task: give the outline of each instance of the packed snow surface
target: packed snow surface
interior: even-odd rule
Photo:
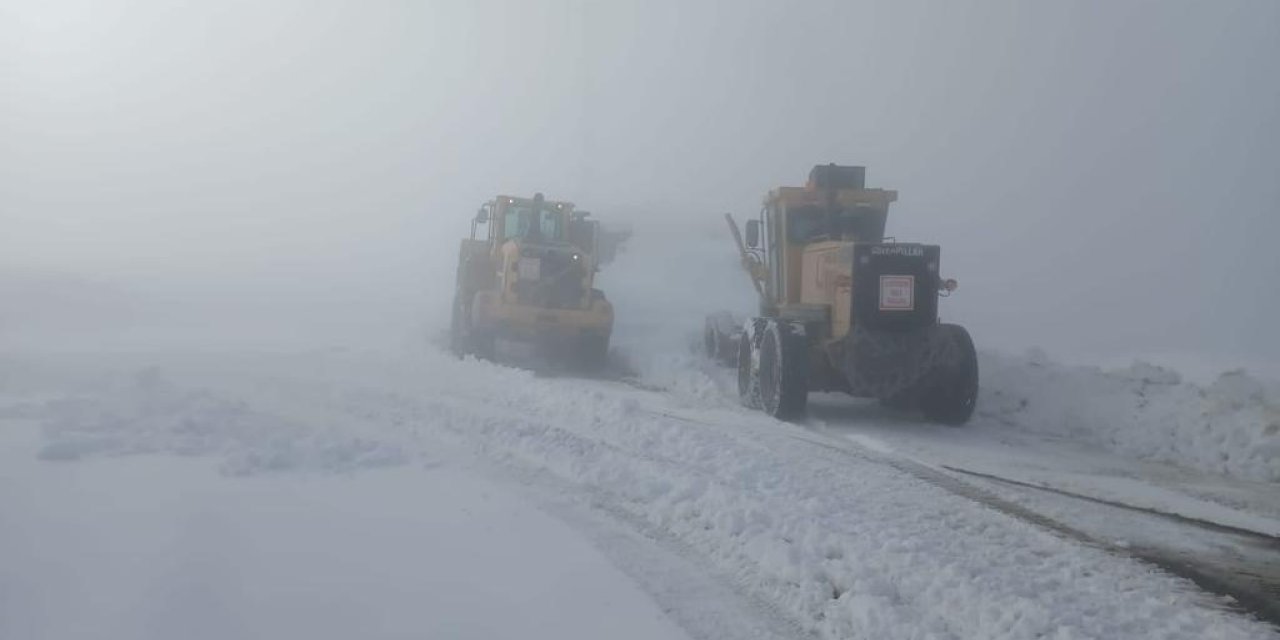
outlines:
[[[904,474],[873,447],[828,447],[820,434],[740,409],[714,392],[723,383],[713,373],[676,391],[653,391],[610,382],[544,377],[475,360],[457,361],[435,351],[394,358],[339,352],[289,354],[118,356],[98,364],[13,357],[3,362],[11,383],[4,410],[10,423],[33,422],[44,426],[35,469],[138,459],[135,454],[173,454],[213,461],[228,483],[288,477],[351,478],[421,467],[462,468],[520,484],[543,507],[592,514],[649,542],[648,556],[691,562],[724,591],[715,598],[690,598],[675,587],[693,573],[654,574],[605,535],[591,538],[680,627],[694,637],[957,638],[1270,637],[1270,628],[1228,611],[1189,584],[1141,563],[1076,543]],[[433,491],[418,499],[414,485],[432,483],[431,475],[383,487],[388,513],[431,511]],[[21,569],[7,577],[6,592],[44,582],[40,564],[15,562],[26,547],[5,544],[6,564]],[[29,593],[23,608],[90,606],[76,591]],[[367,583],[338,581],[319,588],[335,604]],[[427,573],[392,571],[390,584],[417,589]],[[372,533],[402,526],[386,514],[366,519]],[[35,517],[23,526],[28,540],[38,539],[49,520]],[[98,506],[105,522],[132,517],[127,509]],[[526,554],[557,553],[549,543],[535,541],[520,548]],[[1007,409],[988,402],[982,419],[1028,411]],[[246,536],[242,543],[286,546],[281,538]],[[32,479],[21,468],[7,467],[12,487]],[[594,615],[594,606],[564,606],[563,615]],[[441,551],[404,547],[407,561]],[[731,609],[749,612],[710,620],[705,612]],[[179,475],[158,469],[156,483],[173,482]],[[193,598],[186,606],[232,606]],[[512,561],[511,572],[537,571]],[[335,548],[359,542],[333,539]],[[737,629],[719,624],[746,619]]]
[[[205,465],[169,458],[133,458],[126,464],[99,461],[53,466],[14,458],[26,449],[10,429],[3,439],[7,480],[0,490],[5,525],[0,535],[5,569],[0,578],[0,637],[32,639],[161,639],[308,638],[612,638],[682,640],[687,637],[633,582],[571,528],[525,503],[520,496],[463,468],[410,465],[355,475],[287,475],[227,479]]]

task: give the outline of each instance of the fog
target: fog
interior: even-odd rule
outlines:
[[[749,281],[733,274],[735,255],[720,214],[755,215],[768,188],[802,182],[815,163],[865,164],[870,185],[899,190],[887,232],[899,239],[941,243],[944,272],[962,283],[942,313],[970,328],[981,347],[1016,350],[1038,345],[1064,357],[1097,358],[1154,353],[1193,353],[1243,362],[1280,360],[1273,319],[1280,315],[1280,179],[1280,4],[1273,2],[844,2],[822,3],[567,2],[57,2],[10,0],[0,5],[0,294],[0,343],[9,347],[80,342],[395,345],[429,336],[446,322],[459,244],[479,203],[498,194],[543,192],[635,229],[635,241],[601,281],[616,303],[622,340],[630,317],[657,318],[695,330],[712,303],[751,305]]]

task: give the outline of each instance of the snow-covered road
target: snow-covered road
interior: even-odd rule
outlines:
[[[203,461],[156,456],[65,465],[39,464],[28,436],[37,432],[11,420],[3,425],[4,482],[0,487],[5,526],[0,531],[5,570],[0,577],[0,637],[9,638],[483,638],[520,637],[678,639],[687,637],[649,598],[578,533],[472,470],[455,466],[409,465],[357,474],[307,476],[294,474],[227,479]]]
[[[123,572],[112,555],[145,546],[149,573],[133,574],[133,593],[176,593],[177,605],[149,601],[158,627],[143,627],[137,606],[113,605],[125,637],[167,637],[163,623],[222,618],[243,626],[218,628],[222,637],[293,636],[313,628],[337,637],[363,623],[363,637],[394,637],[406,629],[443,629],[443,637],[597,637],[606,618],[637,637],[1014,638],[1258,638],[1275,636],[1275,629],[1233,611],[1194,584],[1127,555],[1113,532],[1083,531],[1109,544],[1093,544],[1018,514],[1022,508],[1078,524],[1091,518],[944,471],[947,466],[1020,473],[1015,480],[1049,484],[1259,530],[1276,522],[1266,483],[1228,482],[1178,469],[1174,483],[1125,457],[1071,444],[977,423],[965,431],[915,427],[880,410],[819,399],[807,425],[785,425],[737,408],[714,373],[695,366],[644,380],[662,390],[612,382],[543,377],[482,362],[457,361],[434,351],[395,358],[337,351],[281,354],[137,354],[102,357],[9,356],[4,363],[6,432],[42,428],[35,455],[5,468],[4,512],[9,523],[0,553],[13,570],[6,577],[3,619],[50,625],[106,615],[90,596]],[[196,509],[200,517],[184,518],[195,546],[130,541],[130,527],[171,509]],[[57,531],[93,532],[99,565],[57,552]],[[80,493],[87,483],[108,487],[127,498],[95,504]],[[140,489],[145,476],[163,487],[196,486],[192,493]],[[427,566],[469,583],[451,591]],[[566,579],[565,559],[577,558],[580,581]],[[1108,475],[1139,483],[1146,491],[1093,478]],[[444,533],[454,523],[467,544],[456,547]],[[322,560],[354,545],[354,557]],[[279,552],[300,537],[301,552]]]

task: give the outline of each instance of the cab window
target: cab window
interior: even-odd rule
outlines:
[[[531,206],[519,205],[512,205],[506,209],[504,220],[504,239],[521,238],[538,238],[546,240],[561,239],[561,224],[560,215],[554,210],[543,209],[535,214]]]

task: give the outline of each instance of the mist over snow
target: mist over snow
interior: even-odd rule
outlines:
[[[1270,2],[1028,5],[1017,3],[750,3],[728,13],[712,3],[436,2],[405,5],[330,2],[178,7],[160,2],[16,2],[0,7],[0,283],[5,293],[0,338],[5,345],[129,344],[374,346],[395,350],[446,325],[458,246],[479,203],[502,191],[571,199],[606,223],[631,225],[634,242],[600,280],[619,308],[619,345],[685,326],[692,332],[716,305],[749,312],[752,292],[738,268],[720,214],[754,215],[767,189],[802,182],[810,165],[829,161],[867,165],[869,185],[900,190],[889,220],[890,236],[942,244],[944,271],[962,284],[942,313],[970,327],[980,347],[1017,352],[1036,345],[1065,360],[1127,364],[1133,356],[1264,369],[1280,357],[1272,321],[1280,312],[1278,251],[1280,90],[1269,69],[1280,54],[1280,8]]]
[[[1280,1],[1034,2],[1003,0],[638,1],[512,0],[169,2],[158,0],[0,0],[0,581],[0,638],[705,638],[1276,638],[1280,587],[1280,254]],[[941,273],[961,286],[940,304],[942,320],[967,326],[977,344],[980,382],[973,418],[959,429],[868,399],[812,392],[805,415],[788,424],[741,405],[737,373],[699,352],[704,316],[723,309],[750,316],[758,304],[723,217],[754,218],[770,188],[803,184],[812,165],[827,163],[867,166],[867,186],[898,190],[886,231],[898,240],[941,244]],[[452,354],[446,346],[460,250],[479,205],[497,196],[542,192],[632,235],[596,279],[616,310],[609,365],[598,375],[521,368]],[[788,373],[796,361],[784,350],[768,370]]]

